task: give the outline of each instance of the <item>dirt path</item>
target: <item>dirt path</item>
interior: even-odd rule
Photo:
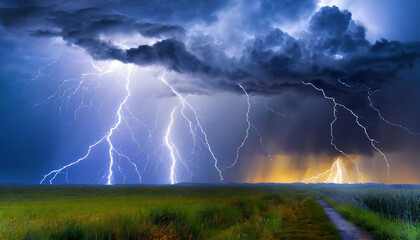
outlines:
[[[319,198],[319,202],[328,216],[331,221],[335,226],[339,232],[341,240],[372,240],[374,239],[371,234],[362,231],[355,226],[330,207],[321,199]]]

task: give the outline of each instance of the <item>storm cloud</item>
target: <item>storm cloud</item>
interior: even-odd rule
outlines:
[[[130,6],[145,13],[145,7],[149,12],[136,17],[124,15],[123,9],[116,7],[117,3],[111,2],[95,6],[75,8],[63,11],[59,4],[28,2],[23,6],[0,9],[0,21],[6,28],[39,37],[51,36],[63,38],[67,43],[83,47],[94,59],[113,60],[140,65],[161,65],[179,73],[197,76],[216,88],[235,89],[235,82],[242,83],[249,92],[264,93],[273,93],[281,91],[284,86],[293,85],[305,80],[317,79],[339,87],[337,79],[352,84],[357,84],[376,89],[394,79],[400,70],[412,68],[416,59],[420,57],[420,42],[405,43],[383,39],[372,44],[365,39],[366,28],[352,20],[352,14],[335,6],[321,8],[306,20],[308,28],[295,38],[275,25],[287,21],[298,21],[315,9],[315,1],[259,1],[256,11],[253,4],[247,8],[239,2],[216,1],[212,4],[203,2],[198,2],[192,5],[174,1],[165,2],[154,4],[152,9],[147,2],[138,2],[135,6],[118,1],[121,6]],[[236,56],[228,56],[217,44],[217,36],[199,34],[190,29],[194,23],[209,26],[216,24],[221,11],[234,11],[238,8],[250,14],[240,20],[244,21],[241,31],[254,37],[242,42],[243,46],[240,54]],[[111,40],[105,40],[101,37],[116,34],[135,34],[157,40],[152,45],[140,44],[136,47],[124,49]]]

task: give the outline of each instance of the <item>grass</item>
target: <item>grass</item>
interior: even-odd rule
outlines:
[[[316,192],[305,186],[283,186],[233,186],[203,187],[184,187],[116,186],[112,187],[102,186],[25,186],[17,187],[0,186],[0,239],[339,239],[337,231],[329,221],[316,199]]]
[[[376,239],[420,239],[419,217],[420,199],[420,190],[406,189],[393,189],[363,188],[346,185],[284,185],[244,186],[231,186],[63,186],[0,186],[0,239],[225,239],[339,239],[338,233],[318,203],[316,196],[321,195],[326,202],[345,217],[365,230],[373,233]]]
[[[346,218],[365,230],[373,233],[376,239],[420,239],[420,190],[406,189],[369,189],[352,188],[348,189],[338,188],[326,188],[321,191],[325,195],[324,200],[332,207]]]

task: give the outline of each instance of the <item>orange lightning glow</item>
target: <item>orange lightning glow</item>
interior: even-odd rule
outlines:
[[[327,183],[336,183],[340,184],[345,183],[350,183],[347,169],[346,169],[344,164],[340,158],[339,158],[332,164],[331,168],[325,171],[317,176],[312,177],[303,181],[305,183],[316,183],[320,182]]]

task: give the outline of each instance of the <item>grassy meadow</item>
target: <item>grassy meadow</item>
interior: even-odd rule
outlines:
[[[225,186],[0,186],[0,239],[316,239],[339,239],[339,234],[324,212],[317,200],[317,196],[321,196],[334,208],[356,224],[369,231],[373,232],[378,239],[418,239],[416,233],[419,229],[418,224],[419,219],[413,216],[418,214],[417,190],[385,190],[369,197],[368,189],[329,187],[322,185],[229,185]],[[374,195],[378,199],[385,194],[398,195],[398,199],[409,204],[401,203],[395,211],[389,210],[394,208],[393,199],[383,202],[383,207],[377,207],[375,199],[371,206],[368,200],[363,206],[360,202],[361,197],[354,201],[355,192],[369,199]],[[401,230],[388,231],[390,226]],[[366,225],[374,219],[376,225]],[[400,196],[410,196],[412,200]],[[408,191],[401,195],[399,191]]]
[[[316,199],[316,194],[308,192],[306,188],[286,186],[229,186],[207,187],[184,187],[180,186],[168,187],[122,186],[20,186],[2,186],[0,190],[0,239],[338,239],[338,233],[328,219]]]

